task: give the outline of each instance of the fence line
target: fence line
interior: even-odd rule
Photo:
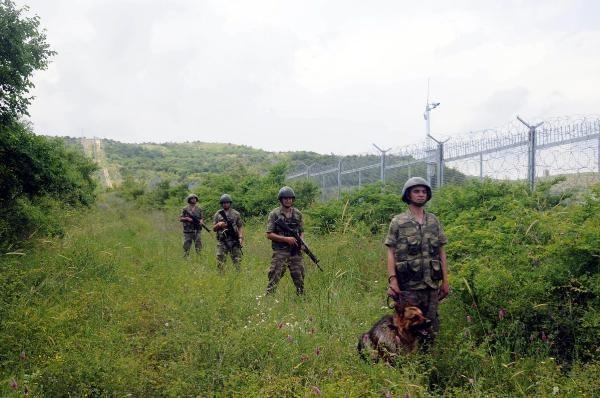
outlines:
[[[470,178],[483,178],[527,180],[532,190],[538,180],[554,175],[566,175],[568,182],[567,187],[585,186],[600,180],[600,116],[579,118],[565,117],[545,120],[537,125],[530,125],[520,119],[521,123],[513,122],[501,130],[490,129],[457,137],[445,142],[430,139],[416,145],[402,147],[392,152],[382,152],[377,155],[351,156],[337,158],[336,164],[324,164],[314,171],[315,165],[305,166],[286,176],[288,180],[304,179],[311,180],[321,187],[322,200],[340,196],[341,192],[373,182],[380,181],[390,184],[402,185],[410,176],[419,175],[425,177],[435,188],[451,183],[459,183]]]

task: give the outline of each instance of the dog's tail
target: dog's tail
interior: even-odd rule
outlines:
[[[371,339],[370,338],[369,333],[363,333],[359,338],[357,346],[357,350],[361,358],[365,361],[369,361],[369,357],[368,353],[367,353],[372,345]]]

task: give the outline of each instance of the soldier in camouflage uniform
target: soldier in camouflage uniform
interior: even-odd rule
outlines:
[[[272,247],[273,251],[271,265],[268,274],[268,279],[267,294],[273,293],[276,289],[278,282],[284,274],[286,265],[289,267],[291,276],[298,295],[304,294],[304,269],[301,251],[295,238],[281,230],[276,224],[277,218],[286,223],[289,228],[295,231],[303,238],[303,217],[301,212],[293,206],[295,194],[292,188],[285,186],[279,190],[278,196],[281,206],[271,211],[268,217],[267,230],[267,238],[272,241]]]
[[[228,231],[228,226],[226,221],[218,210],[214,215],[213,220],[213,229],[217,234],[217,261],[220,272],[222,272],[226,255],[230,254],[234,265],[239,272],[240,268],[240,263],[242,255],[242,250],[244,235],[243,223],[239,212],[231,208],[232,201],[231,196],[227,194],[223,194],[220,199],[221,208],[225,211],[225,214],[233,226],[235,232]],[[235,234],[240,238],[236,241]]]
[[[440,223],[434,215],[425,211],[424,206],[431,198],[432,194],[430,185],[423,178],[413,177],[406,182],[402,191],[402,200],[408,204],[408,208],[405,212],[395,216],[391,221],[385,243],[388,247],[387,264],[389,286],[388,295],[398,299],[400,291],[404,291],[409,300],[420,308],[425,316],[431,320],[431,334],[427,346],[432,342],[439,330],[438,303],[448,295],[449,291],[448,273],[444,245],[448,242]]]
[[[202,246],[200,234],[202,229],[201,224],[204,224],[202,211],[198,205],[197,207],[198,196],[194,194],[190,194],[186,199],[188,205],[184,207],[179,220],[183,225],[183,229],[184,241],[183,245],[184,253],[184,257],[188,257],[192,243],[194,243],[197,255],[201,252]]]

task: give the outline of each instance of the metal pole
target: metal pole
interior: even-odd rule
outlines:
[[[322,177],[322,182],[321,195],[322,201],[325,201],[325,174],[323,174]]]
[[[598,143],[597,153],[598,161],[598,173],[600,177],[600,136],[599,134]]]
[[[341,158],[338,162],[337,182],[338,185],[337,190],[337,198],[339,201],[341,194],[341,177],[342,165],[342,161]]]
[[[358,172],[358,187],[360,188],[362,184],[362,173],[360,169]],[[599,158],[600,160],[600,157]]]
[[[536,158],[535,160],[537,143],[536,142],[536,129],[544,123],[542,121],[536,125],[530,125],[518,116],[517,115],[517,119],[522,123],[529,129],[528,134],[528,181],[530,189],[533,191],[535,186],[535,176]]]
[[[443,186],[444,180],[444,143],[439,141],[438,146],[438,160],[437,183],[437,187],[439,188]]]
[[[383,185],[385,182],[385,157],[387,152],[391,150],[391,148],[384,150],[377,146],[377,145],[373,144],[373,145],[380,153],[380,179]]]
[[[480,169],[479,178],[480,176],[480,181],[483,181],[483,155],[480,151],[479,157]]]

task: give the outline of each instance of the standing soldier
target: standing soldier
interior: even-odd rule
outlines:
[[[183,228],[184,242],[183,246],[184,252],[184,257],[188,257],[192,243],[195,244],[196,253],[199,254],[202,248],[200,234],[202,226],[204,223],[202,211],[198,205],[197,207],[198,196],[194,194],[190,194],[186,199],[188,205],[183,208],[179,221],[183,223]]]
[[[431,187],[427,181],[419,177],[412,177],[405,183],[402,192],[402,200],[409,205],[405,212],[395,216],[390,223],[389,230],[385,243],[388,248],[387,263],[388,278],[389,284],[388,294],[398,300],[401,291],[413,305],[417,305],[426,317],[431,320],[431,331],[429,340],[424,343],[431,344],[439,330],[438,303],[447,296],[449,292],[448,271],[444,246],[447,240],[439,220],[431,213],[425,212],[425,206],[432,196]]]
[[[276,223],[277,220],[281,220],[292,230],[297,232],[303,240],[304,236],[303,229],[303,217],[301,212],[293,206],[295,195],[294,191],[289,187],[285,186],[279,190],[278,196],[281,206],[271,211],[268,217],[267,230],[267,238],[272,241],[272,250],[273,248],[272,260],[268,275],[269,280],[267,288],[267,294],[273,293],[276,289],[278,282],[284,274],[286,265],[289,267],[291,276],[298,295],[304,294],[304,270],[301,251],[298,243],[295,238],[291,236],[289,232],[284,232]]]
[[[217,261],[219,270],[222,272],[226,256],[229,252],[234,265],[239,272],[240,270],[240,265],[244,235],[243,223],[241,219],[240,213],[231,207],[232,201],[231,196],[227,194],[223,194],[220,199],[222,210],[217,211],[214,215],[213,231],[217,232]]]

